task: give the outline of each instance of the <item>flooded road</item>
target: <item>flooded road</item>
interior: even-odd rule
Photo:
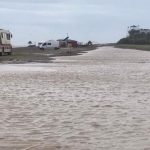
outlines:
[[[0,150],[149,150],[150,148],[150,62],[150,52],[139,51],[135,50],[116,49],[111,47],[103,47],[80,56],[62,57],[56,59],[52,64],[36,64],[0,65],[0,140]]]

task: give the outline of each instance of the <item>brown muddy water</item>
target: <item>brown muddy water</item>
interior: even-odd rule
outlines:
[[[0,150],[149,150],[150,148],[150,52],[139,51],[135,50],[116,49],[111,47],[104,47],[80,56],[65,57],[57,58],[52,64],[36,64],[0,65],[0,146]]]

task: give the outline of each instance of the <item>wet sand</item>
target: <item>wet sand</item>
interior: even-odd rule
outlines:
[[[150,130],[149,126],[150,122],[149,116],[150,112],[150,103],[149,99],[150,95],[149,90],[150,92],[150,54],[149,52],[124,49],[120,49],[109,47],[103,47],[79,56],[70,56],[57,57],[52,63],[42,64],[0,64],[0,80],[1,78],[0,91],[0,150],[121,150],[146,150],[150,149]]]

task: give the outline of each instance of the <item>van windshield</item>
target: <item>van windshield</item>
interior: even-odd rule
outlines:
[[[10,34],[5,35],[7,36],[7,40],[10,40],[11,36]]]
[[[2,44],[2,38],[0,34],[0,44]]]

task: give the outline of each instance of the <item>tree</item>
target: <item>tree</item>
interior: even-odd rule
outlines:
[[[32,45],[32,41],[30,41],[29,40],[28,45]]]
[[[90,40],[87,44],[90,46],[93,45],[91,41]]]

